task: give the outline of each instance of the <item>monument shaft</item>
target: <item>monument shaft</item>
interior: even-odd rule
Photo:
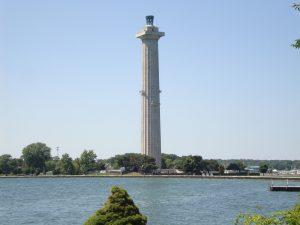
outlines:
[[[142,31],[140,31],[135,37],[142,39],[142,90],[140,91],[142,100],[142,115],[141,150],[142,154],[148,155],[154,157],[159,168],[161,167],[161,139],[160,116],[160,100],[159,77],[159,70],[158,47],[158,41],[160,37],[164,36],[164,33],[159,31],[157,27],[153,26],[153,16],[146,16],[147,24]]]

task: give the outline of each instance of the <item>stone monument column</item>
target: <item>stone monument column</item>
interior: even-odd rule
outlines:
[[[156,161],[157,166],[161,169],[161,139],[160,116],[160,99],[159,78],[159,70],[158,47],[158,41],[161,37],[165,35],[164,32],[159,32],[159,29],[153,25],[154,16],[146,16],[146,24],[142,30],[136,34],[137,38],[141,39],[142,43],[142,90],[140,91],[142,100],[142,117],[141,146],[141,150],[142,154],[148,155],[153,157]]]

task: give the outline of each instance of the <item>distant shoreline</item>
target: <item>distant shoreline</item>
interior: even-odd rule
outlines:
[[[200,179],[239,179],[258,180],[289,180],[300,181],[300,176],[212,176],[190,175],[66,175],[36,176],[29,176],[26,175],[22,176],[0,176],[0,179],[23,178],[179,178]]]

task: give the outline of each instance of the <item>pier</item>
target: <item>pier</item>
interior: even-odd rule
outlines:
[[[300,186],[275,186],[271,185],[270,187],[270,191],[281,191],[296,192],[300,192]]]

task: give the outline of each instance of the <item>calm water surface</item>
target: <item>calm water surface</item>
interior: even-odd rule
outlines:
[[[7,225],[80,225],[95,211],[100,208],[109,195],[110,188],[114,185],[119,185],[126,188],[143,214],[147,215],[149,225],[206,225],[233,224],[236,215],[242,212],[249,212],[254,211],[263,213],[272,210],[278,210],[291,207],[299,200],[298,193],[278,192],[268,192],[269,181],[253,180],[225,180],[174,178],[170,179],[166,178],[54,178],[39,179],[29,178],[17,178],[15,179],[0,179],[0,224]]]

